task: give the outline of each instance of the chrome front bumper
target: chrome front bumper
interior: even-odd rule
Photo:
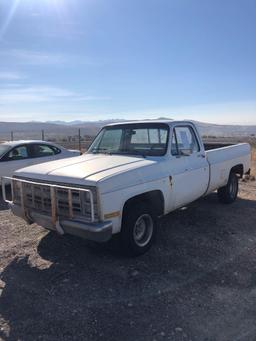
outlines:
[[[22,218],[30,224],[35,223],[47,229],[54,230],[61,234],[70,234],[82,237],[91,240],[99,242],[106,242],[112,237],[112,221],[107,221],[103,222],[97,221],[96,222],[92,190],[88,189],[69,187],[55,184],[41,183],[20,179],[6,177],[2,177],[2,189],[4,202],[7,202],[14,215]],[[50,215],[39,211],[27,206],[23,195],[25,184],[33,184],[50,187]],[[79,219],[74,216],[72,201],[72,191],[77,191],[89,193],[91,211],[90,220]],[[58,215],[58,203],[56,203],[56,191],[59,189],[65,189],[68,193],[68,202],[69,212],[68,216],[64,216]],[[13,182],[20,182],[20,202],[13,201],[14,195],[13,186]],[[11,182],[12,196],[11,200],[7,200],[6,189],[6,184]]]
[[[29,224],[36,223],[41,226],[47,229],[56,231],[61,234],[65,234],[65,233],[81,237],[90,240],[98,242],[105,242],[111,239],[112,235],[112,222],[108,221],[107,222],[91,223],[87,223],[65,219],[57,220],[55,226],[52,222],[51,217],[41,214],[37,212],[27,212],[26,217],[24,215],[22,207],[9,202],[9,206],[13,214],[26,220]]]

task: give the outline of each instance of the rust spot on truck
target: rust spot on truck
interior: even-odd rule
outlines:
[[[171,185],[171,188],[173,184],[172,180],[173,180],[172,176],[169,176],[170,187]]]

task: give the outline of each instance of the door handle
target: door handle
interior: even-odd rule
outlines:
[[[201,154],[197,155],[198,157],[205,158],[206,157],[205,154]]]

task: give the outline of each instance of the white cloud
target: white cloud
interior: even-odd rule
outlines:
[[[67,58],[63,55],[44,52],[38,51],[25,50],[17,49],[10,49],[6,50],[0,51],[0,56],[6,58],[8,61],[13,60],[18,64],[40,65],[62,64],[66,62]]]
[[[45,66],[52,66],[50,65],[58,66],[78,64],[83,65],[93,66],[95,67],[104,65],[104,61],[97,59],[93,59],[89,57],[85,56],[69,54],[54,53],[43,51],[37,50],[15,49],[4,49],[0,51],[0,57],[2,60],[1,64],[5,63],[9,65],[11,63],[15,63],[15,65],[25,65],[34,66],[38,65]]]
[[[81,101],[98,101],[107,100],[111,100],[111,97],[107,96],[78,96],[74,98],[74,100]]]
[[[0,71],[0,80],[8,80],[8,81],[24,79],[26,77],[23,74],[16,72]]]
[[[30,87],[6,88],[0,88],[0,105],[4,105],[11,104],[16,105],[19,103],[24,103],[28,104],[35,103],[51,102],[68,101],[93,101],[106,100],[110,99],[109,97],[97,96],[84,96],[83,94],[74,92],[66,89],[55,87],[37,86]]]

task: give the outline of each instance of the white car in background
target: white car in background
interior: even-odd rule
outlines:
[[[33,165],[42,163],[54,160],[68,158],[78,156],[81,154],[79,150],[70,150],[63,148],[64,147],[49,142],[36,140],[35,141],[31,140],[29,141],[24,140],[18,141],[5,142],[0,144],[0,186],[1,184],[1,176],[12,176],[14,172],[18,169]]]

